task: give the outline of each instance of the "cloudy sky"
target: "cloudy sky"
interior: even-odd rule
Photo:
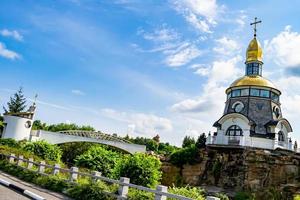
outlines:
[[[258,37],[264,49],[264,75],[270,79],[281,89],[283,94],[281,98],[283,114],[291,123],[294,128],[294,134],[300,141],[300,124],[298,120],[300,113],[300,38],[300,2],[295,0],[290,2],[275,0],[258,1],[248,0],[241,1],[189,0],[107,0],[21,1],[3,0],[0,4],[0,67],[1,71],[0,102],[3,106],[12,94],[22,85],[29,101],[38,93],[38,108],[36,118],[48,123],[69,122],[91,125],[102,131],[124,135],[128,133],[132,135],[152,137],[158,132],[163,140],[179,145],[184,135],[198,136],[202,132],[214,131],[212,125],[223,113],[226,87],[244,73],[245,50],[253,35],[253,29],[248,25],[256,16],[264,22],[258,26]]]

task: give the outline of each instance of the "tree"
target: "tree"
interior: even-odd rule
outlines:
[[[199,149],[207,147],[206,146],[206,137],[205,133],[202,133],[197,139],[196,143],[196,147]]]
[[[45,123],[43,123],[39,120],[35,120],[33,123],[32,130],[46,130],[47,126],[47,124]]]
[[[78,166],[94,170],[101,172],[103,176],[110,177],[113,169],[116,165],[117,161],[121,159],[121,154],[110,150],[108,150],[100,146],[95,146],[90,148],[86,151],[86,152],[79,156],[75,159],[76,166]]]
[[[153,140],[157,142],[158,144],[160,141],[160,136],[157,134],[154,138],[153,136]]]
[[[121,160],[119,161],[115,167],[113,172],[114,176],[114,178],[126,177],[130,178],[130,182],[134,184],[140,185],[148,187],[152,187],[156,186],[161,178],[162,173],[161,172],[161,163],[158,158],[144,154],[138,153],[137,153],[133,155],[126,156]]]
[[[183,140],[182,146],[183,148],[188,147],[192,145],[196,145],[194,144],[196,143],[194,138],[190,136],[185,136]]]
[[[12,96],[14,97],[10,97],[10,101],[7,104],[7,108],[3,107],[5,113],[17,113],[25,111],[26,105],[26,99],[23,94],[23,89],[21,86],[18,91]]]

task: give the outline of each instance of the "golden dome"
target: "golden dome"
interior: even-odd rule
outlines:
[[[260,76],[245,76],[243,77],[238,79],[231,84],[230,88],[234,87],[245,86],[251,86],[266,87],[276,89],[278,91],[279,91],[275,85],[270,81],[269,80],[264,78]]]
[[[258,61],[262,62],[262,58],[263,54],[262,55],[262,50],[261,46],[259,42],[256,38],[257,37],[254,37],[249,44],[247,49],[246,56],[246,63],[254,61]]]

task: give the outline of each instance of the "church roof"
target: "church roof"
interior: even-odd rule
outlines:
[[[265,78],[261,76],[257,75],[258,76],[244,76],[234,81],[230,86],[230,88],[234,87],[245,86],[255,86],[264,87],[273,88],[277,90],[278,90],[277,88],[272,82]]]
[[[262,62],[263,55],[261,46],[259,42],[255,36],[250,42],[247,49],[246,54],[246,63],[253,62],[257,61]]]

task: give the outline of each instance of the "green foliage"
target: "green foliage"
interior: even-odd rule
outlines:
[[[75,159],[75,162],[76,166],[84,167],[90,169],[95,170],[101,172],[103,176],[111,177],[112,171],[117,162],[121,157],[121,154],[118,153],[110,150],[108,150],[100,146],[96,146],[91,148],[83,154],[79,156]]]
[[[216,159],[213,165],[212,170],[214,176],[215,182],[215,184],[218,184],[219,179],[221,174],[222,164],[220,160],[218,159]]]
[[[153,187],[156,186],[161,178],[161,164],[159,160],[155,157],[139,153],[138,153],[131,156],[127,156],[118,162],[114,169],[114,178],[125,177],[126,177],[130,178],[130,182],[134,184],[141,185],[149,187]]]
[[[73,123],[72,124],[62,123],[58,123],[60,124],[55,124],[47,126],[47,130],[50,131],[55,132],[69,130],[77,130],[90,131],[94,131],[96,130],[92,127],[88,125],[86,126],[84,125],[80,126]]]
[[[207,147],[206,146],[206,137],[205,133],[202,133],[197,139],[196,143],[196,147],[200,149],[203,148]]]
[[[111,188],[102,182],[100,181],[99,181],[95,183],[84,183],[76,185],[67,190],[68,195],[76,200],[112,200],[116,198],[111,197],[104,192],[117,192],[115,191],[111,191]]]
[[[174,187],[174,186],[168,189],[169,192],[175,194],[180,195],[191,198],[195,200],[205,200],[204,195],[204,190],[200,188],[194,187],[188,187],[190,186],[182,187]],[[172,198],[168,198],[169,200],[174,199]]]
[[[189,147],[193,145],[195,145],[196,142],[194,138],[189,136],[185,136],[183,140],[182,147],[183,148]]]
[[[129,190],[128,196],[128,200],[145,200],[154,199],[154,193],[152,193],[148,192],[135,189],[131,188]]]
[[[13,164],[8,163],[6,160],[0,160],[0,170],[8,173],[21,179],[25,181],[32,182],[33,182],[38,175],[36,173],[29,171],[25,169],[23,169]]]
[[[190,145],[189,147],[183,148],[176,151],[170,155],[170,162],[175,165],[180,167],[181,166],[185,164],[194,164],[200,161],[201,159],[199,153],[199,149],[194,145]]]
[[[2,147],[0,144],[0,152],[1,154],[10,155],[12,153],[16,155],[16,156],[19,155],[23,155],[25,159],[26,158],[32,158],[36,161],[40,161],[43,160],[47,161],[47,163],[51,164],[55,163],[53,161],[47,160],[44,159],[39,157],[40,156],[35,155],[30,152],[26,151],[21,148],[16,148],[3,145]]]
[[[40,121],[40,120],[36,120],[33,122],[33,126],[32,129],[35,130],[42,130],[55,132],[71,130],[75,130],[90,131],[94,131],[96,130],[92,127],[88,125],[82,125],[82,126],[74,124],[74,123],[69,124],[67,123],[63,123],[47,125],[47,124]]]
[[[159,143],[158,150],[158,152],[156,153],[163,155],[169,155],[176,151],[178,148],[169,144],[170,143]]]
[[[300,200],[300,195],[295,195],[293,199],[294,200]]]
[[[33,130],[47,130],[47,124],[46,123],[42,123],[40,120],[36,120],[33,122],[32,129]]]
[[[253,194],[246,192],[237,192],[235,196],[234,195],[234,200],[255,200],[255,198]]]
[[[220,198],[220,200],[230,200],[228,196],[226,194],[222,193],[218,193],[217,192],[216,197]]]
[[[83,154],[89,149],[94,146],[100,146],[99,144],[87,142],[70,142],[72,143],[68,143],[60,144],[59,146],[62,151],[62,161],[69,164],[70,165],[75,165],[75,161],[76,157],[81,155]]]
[[[25,111],[26,105],[26,98],[25,98],[23,93],[23,89],[21,86],[18,91],[12,96],[14,97],[10,97],[10,101],[7,104],[7,108],[3,107],[5,113],[17,113]]]
[[[15,140],[10,138],[1,138],[0,141],[0,145],[3,145],[16,148],[20,148],[20,144]]]
[[[61,149],[56,145],[54,145],[42,140],[43,141],[30,142],[26,142],[23,146],[22,148],[25,150],[43,158],[49,160],[60,162],[61,157],[62,153]]]
[[[36,184],[44,188],[46,188],[53,191],[58,192],[63,192],[64,189],[69,187],[69,184],[65,181],[59,176],[57,175],[53,175],[51,176],[38,176],[34,181]]]

